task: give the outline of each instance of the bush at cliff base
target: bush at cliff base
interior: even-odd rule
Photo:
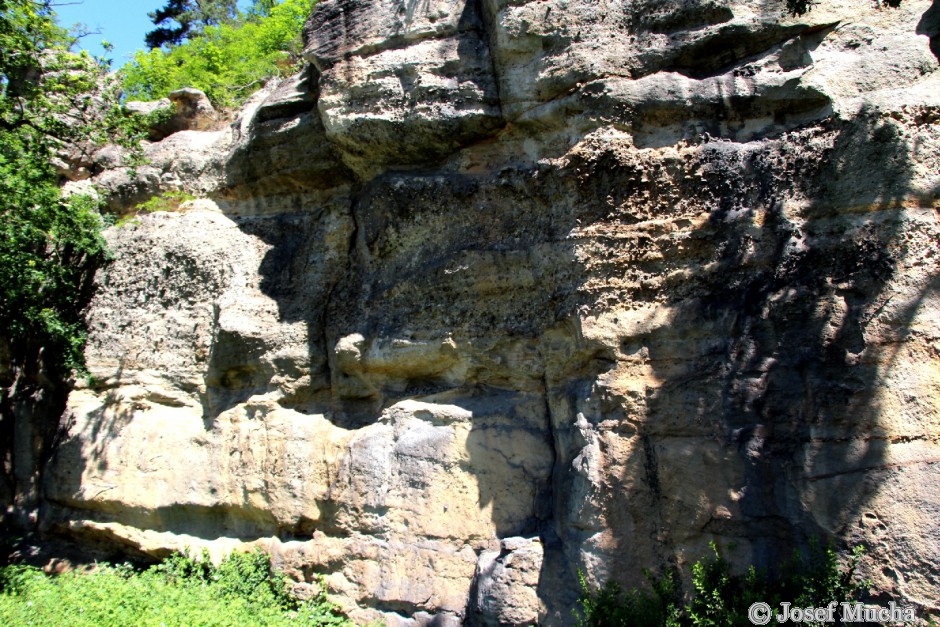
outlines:
[[[579,573],[582,592],[574,616],[576,626],[584,627],[744,627],[753,625],[748,616],[748,608],[755,602],[767,603],[772,607],[779,607],[781,602],[788,601],[795,607],[825,607],[832,603],[857,601],[866,582],[857,581],[856,568],[862,554],[862,547],[855,547],[847,567],[841,569],[836,551],[814,540],[805,552],[797,551],[779,567],[777,576],[771,577],[752,566],[742,575],[732,575],[730,564],[720,555],[716,543],[711,545],[713,554],[698,561],[692,566],[692,597],[685,604],[679,597],[676,573],[671,573],[658,577],[646,572],[652,591],[634,589],[626,591],[613,581],[608,581],[599,589],[588,584],[583,573]]]

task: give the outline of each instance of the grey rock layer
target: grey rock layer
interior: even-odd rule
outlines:
[[[131,180],[118,168],[96,176],[120,211],[161,190],[185,190],[198,197],[174,213],[155,213],[108,232],[116,262],[99,274],[87,358],[93,377],[71,395],[63,439],[46,475],[46,527],[153,555],[204,545],[215,554],[256,543],[303,582],[323,572],[334,597],[362,621],[381,617],[390,625],[569,624],[580,568],[593,580],[640,585],[644,568],[683,573],[717,541],[735,568],[774,564],[813,537],[869,547],[862,569],[879,596],[938,612],[940,529],[940,303],[937,292],[940,173],[940,74],[936,55],[937,9],[926,1],[906,0],[898,10],[834,0],[796,20],[773,2],[399,2],[321,1],[307,24],[307,70],[256,96],[226,130],[179,132],[147,148],[152,161]]]

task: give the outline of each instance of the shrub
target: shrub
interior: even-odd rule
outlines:
[[[583,592],[579,600],[580,617],[576,611],[576,615],[578,627],[649,627],[665,625],[671,627],[678,624],[679,609],[676,603],[676,588],[674,576],[654,577],[649,571],[645,571],[645,575],[652,587],[651,592],[634,589],[625,592],[616,582],[608,581],[596,592],[592,592],[583,574],[579,571],[579,581]]]
[[[716,544],[711,544],[713,554],[698,561],[692,567],[692,599],[681,608],[678,603],[674,575],[655,577],[646,572],[653,591],[632,590],[626,593],[616,583],[609,581],[596,591],[588,585],[582,573],[578,575],[582,591],[575,614],[578,627],[686,627],[710,627],[749,626],[748,609],[753,602],[762,601],[776,608],[784,601],[791,601],[795,607],[825,607],[831,602],[852,601],[858,599],[862,586],[855,578],[855,569],[862,553],[861,547],[856,547],[847,568],[841,571],[836,551],[813,540],[806,553],[796,551],[781,567],[782,576],[773,579],[752,566],[742,575],[732,575],[729,563],[720,555]]]
[[[176,88],[195,87],[205,92],[215,106],[225,108],[239,105],[268,78],[286,75],[299,66],[302,42],[300,36],[303,25],[316,0],[286,0],[263,14],[253,14],[238,22],[209,26],[197,37],[167,50],[158,48],[137,52],[133,60],[121,69],[125,94],[132,99],[155,100],[166,96]]]

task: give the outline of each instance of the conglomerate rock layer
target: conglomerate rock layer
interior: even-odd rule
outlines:
[[[55,457],[45,474],[44,527],[156,556],[206,546],[216,556],[241,545],[261,545],[301,581],[323,574],[331,592],[358,620],[383,619],[390,625],[569,625],[580,568],[591,581],[641,585],[644,569],[682,573],[715,542],[737,569],[752,563],[772,568],[813,537],[868,548],[861,568],[876,595],[935,611],[940,593],[940,267],[940,86],[937,3],[904,0],[899,10],[860,0],[823,0],[803,17],[790,16],[778,0],[320,0],[305,28],[307,66],[301,73],[263,91],[224,130],[179,132],[146,148],[151,160],[133,178],[114,168],[95,178],[121,212],[152,195],[180,189],[197,196],[174,212],[143,214],[107,232],[116,260],[99,274],[87,355],[91,375],[71,395]]]

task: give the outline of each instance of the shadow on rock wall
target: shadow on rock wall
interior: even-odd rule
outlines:
[[[927,11],[923,15],[917,26],[916,32],[920,35],[927,35],[930,39],[930,49],[937,58],[940,59],[940,3],[935,1]]]
[[[621,572],[639,573],[637,535],[652,543],[657,561],[680,567],[707,554],[709,540],[738,547],[733,560],[772,569],[811,538],[840,539],[849,536],[892,467],[886,449],[900,438],[910,437],[898,423],[898,405],[882,406],[898,376],[893,369],[922,301],[938,287],[935,279],[913,286],[897,275],[916,252],[906,246],[931,243],[906,207],[913,165],[897,126],[882,114],[864,111],[848,124],[836,121],[756,147],[721,141],[705,144],[687,168],[705,191],[697,192],[710,209],[709,218],[692,232],[684,246],[697,251],[669,305],[671,317],[642,335],[623,338],[622,352],[645,357],[655,384],[646,387],[645,416],[636,427],[637,442],[623,466],[619,493],[611,489],[607,525],[613,537],[604,568],[616,579]],[[639,578],[627,576],[626,583],[636,585]]]

